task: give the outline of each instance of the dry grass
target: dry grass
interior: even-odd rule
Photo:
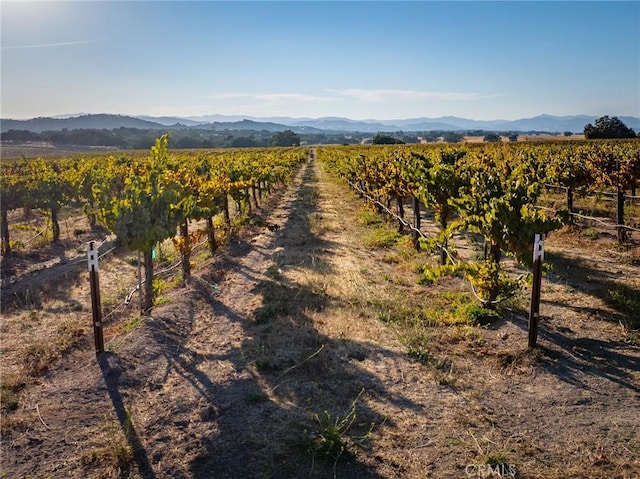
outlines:
[[[634,288],[633,265],[613,256],[608,264],[600,255],[594,265],[569,255],[569,251],[603,253],[606,237],[594,242],[570,230],[549,239],[548,250],[555,268],[544,282],[540,349],[526,349],[526,294],[500,308],[501,319],[480,327],[467,284],[456,277],[431,286],[416,285],[420,265],[436,260],[414,250],[406,234],[387,238],[397,227],[372,213],[354,196],[316,167],[304,169],[304,186],[287,191],[280,208],[258,212],[221,256],[197,262],[191,286],[166,290],[168,302],[141,321],[134,315],[111,329],[109,364],[98,370],[76,363],[92,353],[88,339],[73,346],[81,329],[71,313],[85,315],[88,311],[65,310],[66,323],[47,326],[48,295],[4,324],[2,333],[20,335],[23,349],[40,344],[33,330],[47,329],[66,354],[50,363],[43,394],[21,383],[20,374],[7,374],[3,362],[3,404],[18,403],[2,422],[6,450],[16,458],[16,470],[47,476],[57,466],[68,477],[138,477],[153,474],[157,477],[466,477],[466,470],[517,470],[517,477],[633,477],[640,472],[640,430],[637,416],[638,348],[614,321],[623,309],[607,303],[599,293],[613,282]],[[113,280],[133,266],[124,257],[112,260]],[[65,461],[39,465],[29,454],[53,453]],[[469,242],[464,253],[472,257],[474,245]],[[59,395],[69,397],[69,404],[60,404]],[[67,429],[67,442],[56,438]],[[590,275],[597,280],[580,285]]]

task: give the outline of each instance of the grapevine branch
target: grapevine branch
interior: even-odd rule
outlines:
[[[370,195],[352,182],[347,180],[349,185],[364,196],[371,202],[382,208],[386,212],[397,220],[405,227],[418,234],[422,238],[426,240],[432,239],[424,234],[421,230],[414,227],[413,225],[394,213],[385,205]],[[436,246],[446,253],[452,263],[459,263],[447,249],[446,247],[438,242],[436,242]]]
[[[601,218],[589,216],[571,212],[570,215],[583,219],[594,221],[607,227],[607,228],[614,229],[622,228],[633,231],[640,232],[640,229],[632,227],[627,225],[617,224],[612,224],[605,221]],[[536,208],[548,211],[556,211],[551,208],[540,206],[536,206]]]
[[[371,196],[352,182],[347,180],[350,186],[363,195],[370,201],[384,209],[387,213],[399,221],[404,226],[417,233],[422,238],[426,240],[430,239],[420,230],[416,228],[411,224],[407,222],[392,211],[385,205]],[[518,292],[514,291],[505,297],[492,301],[486,300],[479,297],[472,283],[469,280],[471,291],[475,298],[483,304],[489,304],[496,305],[514,296]],[[437,242],[435,245],[445,252],[453,264],[454,263],[460,264],[444,246]]]

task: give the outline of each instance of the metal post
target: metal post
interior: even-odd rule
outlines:
[[[137,256],[137,262],[138,284],[138,290],[139,306],[139,310],[142,311],[143,309],[142,287],[141,265],[141,255],[140,251],[138,251]]]
[[[420,202],[414,195],[413,200],[413,226],[416,230],[420,230],[421,226],[420,207]],[[413,240],[416,250],[420,251],[420,237],[417,231],[413,231]]]
[[[529,324],[528,347],[532,348],[536,347],[539,318],[541,287],[542,265],[544,258],[544,234],[535,234],[535,239],[533,253],[533,278],[531,304],[529,319]]]
[[[96,248],[95,241],[89,241],[87,253],[88,261],[88,268],[90,276],[90,282],[92,309],[92,313],[94,336],[96,355],[104,353],[104,342],[102,322],[102,317],[100,293],[99,283],[98,262],[98,251]]]

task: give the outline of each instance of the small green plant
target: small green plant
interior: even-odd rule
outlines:
[[[489,324],[497,320],[502,319],[502,315],[494,309],[489,309],[473,303],[469,303],[463,307],[459,307],[455,315],[459,317],[469,324],[477,324],[484,325]]]
[[[136,329],[141,323],[143,318],[139,315],[137,315],[126,322],[123,327],[124,331],[128,333]]]
[[[280,265],[278,264],[273,264],[266,270],[266,275],[272,279],[277,280],[281,277],[281,272]]]
[[[381,225],[385,222],[382,216],[373,210],[368,208],[361,208],[357,213],[357,219],[359,223],[365,226],[377,225]]]
[[[582,234],[587,238],[593,241],[597,240],[599,237],[599,232],[591,228],[586,228],[588,229],[583,230]]]
[[[364,239],[365,245],[369,247],[387,247],[395,245],[401,236],[401,234],[396,230],[385,226],[381,226],[376,228],[367,234]]]
[[[485,463],[490,466],[508,466],[509,462],[505,455],[501,453],[493,453],[487,455],[485,459]]]
[[[268,323],[272,319],[278,316],[278,311],[273,305],[269,304],[264,304],[266,305],[258,307],[253,313],[257,324],[263,324]]]
[[[165,290],[166,290],[167,286],[162,278],[158,277],[157,277],[153,279],[153,297],[155,301]]]
[[[619,284],[608,290],[607,301],[616,309],[627,316],[625,323],[632,329],[636,329],[640,328],[640,290],[629,287],[625,285]]]
[[[37,377],[45,372],[56,358],[56,352],[52,345],[41,341],[34,341],[29,344],[25,352],[24,363],[26,370],[27,376]]]
[[[3,384],[0,389],[0,404],[3,410],[8,411],[13,411],[18,409],[19,405],[19,401],[16,392],[15,388],[10,387]]]
[[[22,241],[12,240],[9,241],[10,249],[15,250],[19,249],[23,249],[25,245],[24,244]]]
[[[428,364],[431,359],[430,348],[431,337],[419,328],[413,328],[415,329],[400,336],[400,340],[407,348],[408,356],[419,361],[424,364]]]
[[[376,424],[371,424],[367,432],[361,435],[355,435],[349,434],[357,419],[356,409],[357,403],[364,391],[363,389],[351,403],[349,411],[343,417],[332,415],[327,409],[320,414],[313,414],[314,425],[310,428],[305,428],[303,443],[307,452],[315,458],[334,460],[334,466],[339,461],[353,458],[358,447],[362,447]]]

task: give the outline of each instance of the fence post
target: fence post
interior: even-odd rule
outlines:
[[[95,344],[96,356],[104,352],[104,343],[102,321],[102,316],[99,284],[98,261],[98,250],[96,249],[95,240],[88,243],[87,255],[88,259],[88,268],[90,276],[90,284],[92,308],[92,313],[94,337]]]
[[[414,246],[419,252],[420,248],[420,244],[419,240],[420,238],[419,233],[415,230],[420,230],[421,225],[420,208],[420,203],[418,199],[414,195],[413,200],[413,226],[415,229],[413,232],[413,240]]]
[[[528,347],[532,348],[536,347],[539,318],[539,314],[541,290],[542,265],[544,258],[544,234],[535,233],[535,238],[533,252],[533,278],[531,302],[530,314],[529,316]]]

